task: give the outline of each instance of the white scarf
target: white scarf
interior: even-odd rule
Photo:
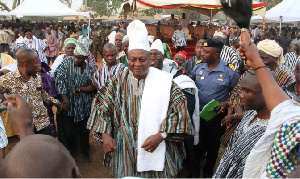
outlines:
[[[195,145],[197,145],[199,143],[199,139],[200,121],[200,116],[199,118],[200,108],[199,103],[198,90],[197,86],[196,86],[194,81],[192,79],[185,75],[180,75],[174,79],[174,81],[181,89],[185,89],[189,88],[194,90],[193,91],[195,96],[195,107],[194,112],[192,118],[195,129],[194,144]]]
[[[148,74],[145,80],[145,85],[142,98],[140,115],[139,119],[138,134],[138,145],[137,168],[137,172],[150,171],[163,171],[165,163],[165,158],[166,146],[165,141],[161,142],[153,153],[144,150],[141,146],[149,136],[154,135],[159,132],[160,126],[162,122],[166,117],[168,109],[170,98],[170,92],[172,84],[172,75],[164,72],[160,70],[150,67]]]
[[[274,142],[275,136],[282,124],[294,123],[300,120],[300,113],[299,111],[300,107],[299,103],[292,100],[286,100],[278,105],[272,110],[268,125],[264,135],[260,138],[251,151],[246,161],[245,168],[243,174],[243,178],[256,178],[267,177],[262,175],[266,168],[266,166],[271,156],[271,152],[272,146]]]

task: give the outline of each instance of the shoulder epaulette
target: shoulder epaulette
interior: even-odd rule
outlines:
[[[227,65],[232,71],[236,71],[238,69],[236,67],[229,63]]]
[[[202,63],[202,60],[197,60],[199,61],[196,61],[195,65],[200,64],[198,63]]]

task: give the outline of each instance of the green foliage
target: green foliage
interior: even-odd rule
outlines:
[[[281,0],[261,0],[261,2],[264,2],[268,4],[267,6],[267,10],[268,10],[275,6],[281,2],[283,1]]]
[[[87,4],[91,9],[97,13],[96,15],[103,16],[111,16],[119,12],[120,8],[122,3],[126,1],[122,0],[87,0]]]

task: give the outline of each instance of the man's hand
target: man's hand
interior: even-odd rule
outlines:
[[[79,92],[80,94],[80,89],[78,88],[73,90],[73,95],[76,95],[78,98]]]
[[[103,148],[105,153],[109,153],[109,152],[117,150],[116,149],[116,143],[114,139],[108,134],[103,133],[102,135],[103,141]]]
[[[221,121],[221,126],[228,126],[232,123],[234,119],[234,115],[227,115],[229,116],[225,116]]]
[[[4,102],[4,104],[8,106],[8,111],[11,115],[13,121],[17,127],[20,133],[20,139],[22,139],[28,135],[34,134],[32,126],[32,109],[30,105],[21,97],[17,95],[8,95],[7,97],[7,101]]]
[[[155,150],[158,146],[163,140],[163,138],[160,132],[158,132],[158,133],[147,138],[141,147],[142,149],[143,147],[145,151],[151,152],[151,153],[155,151]]]
[[[186,75],[186,71],[184,67],[180,66],[174,66],[174,68],[180,71],[185,75]]]
[[[217,114],[217,115],[224,114],[226,111],[228,107],[228,101],[223,101],[225,102],[221,102],[219,105],[220,109]]]

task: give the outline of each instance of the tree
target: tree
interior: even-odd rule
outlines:
[[[12,10],[6,5],[7,4],[0,1],[0,8],[2,11],[6,11],[10,12]]]
[[[90,7],[92,7],[90,8],[98,14],[95,15],[104,16],[110,16],[116,14],[120,14],[118,13],[122,10],[120,8],[122,3],[126,1],[124,0],[86,0],[87,2],[87,6]],[[83,3],[85,3],[84,1]]]
[[[71,8],[72,4],[72,0],[60,0],[61,2],[65,4],[70,8]]]

